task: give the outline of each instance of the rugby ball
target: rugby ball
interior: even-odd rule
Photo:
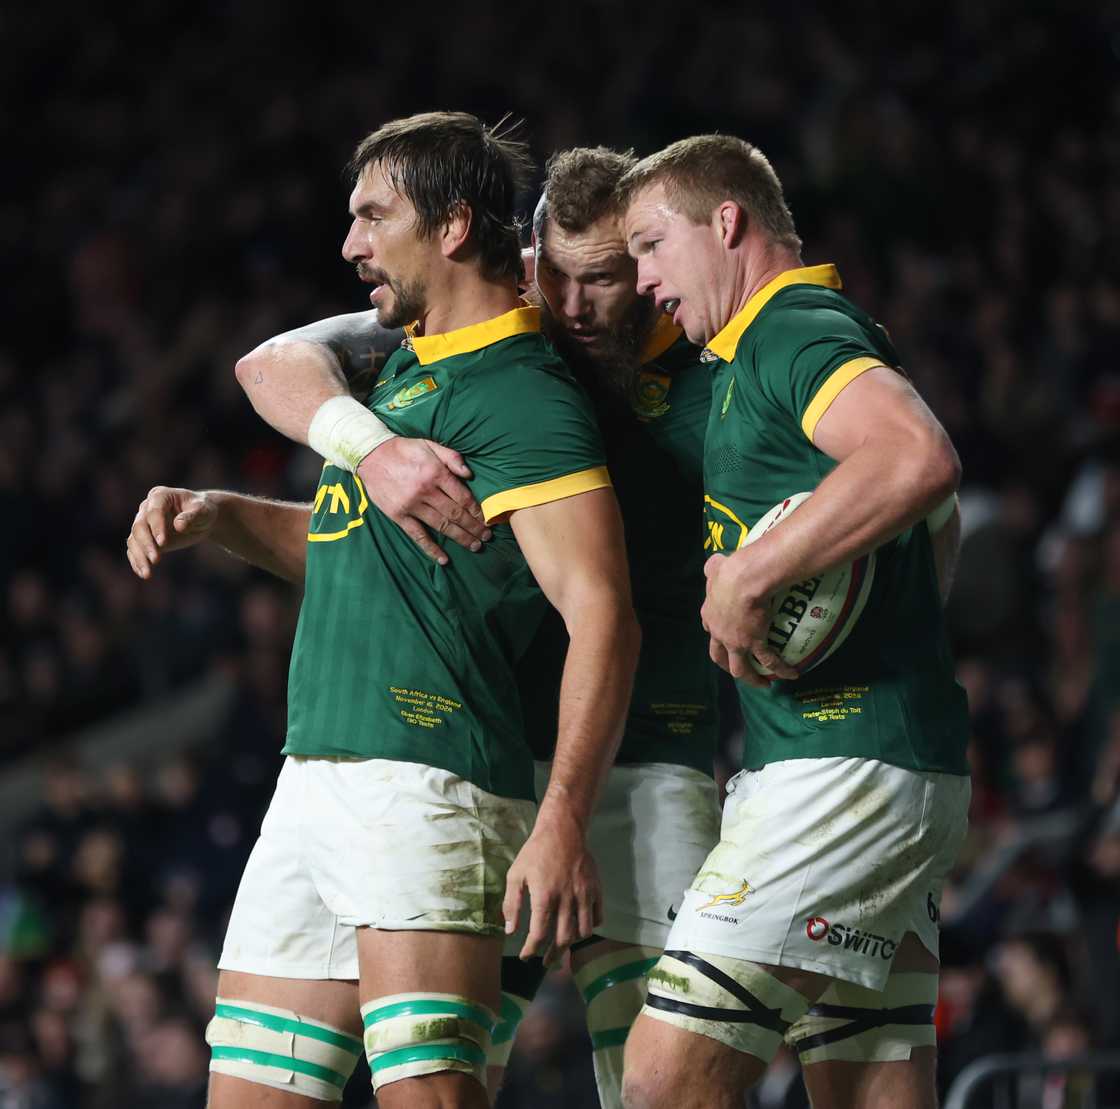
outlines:
[[[806,581],[794,584],[776,593],[770,601],[770,625],[766,643],[776,650],[784,661],[800,673],[806,673],[832,655],[848,637],[864,608],[872,586],[875,568],[875,556],[874,551],[850,563],[842,564]],[[782,522],[810,496],[810,492],[801,492],[788,497],[768,511],[750,530],[744,545],[748,546]],[[758,674],[769,675],[771,671],[751,657],[751,663]]]

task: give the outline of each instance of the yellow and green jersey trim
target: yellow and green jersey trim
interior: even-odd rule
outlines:
[[[607,468],[603,466],[587,469],[545,481],[499,492],[483,500],[481,506],[486,524],[503,523],[514,511],[563,499],[599,488],[610,487],[612,483]]]
[[[540,331],[540,308],[526,305],[482,322],[448,332],[429,336],[416,334],[417,323],[405,326],[406,346],[415,354],[420,365],[426,366],[453,356],[471,353],[515,335]]]
[[[832,263],[818,266],[794,268],[778,275],[750,297],[746,304],[712,340],[705,351],[728,363],[734,359],[741,338],[772,298],[782,290],[792,285],[805,284],[840,290],[843,284],[836,268]],[[841,391],[861,374],[884,363],[875,357],[859,357],[839,366],[820,387],[808,405],[802,417],[801,426],[806,437],[812,442],[818,422]]]
[[[858,377],[867,371],[884,365],[882,359],[868,356],[864,356],[845,363],[839,367],[822,383],[807,407],[802,417],[801,426],[806,437],[812,441],[818,423],[839,393]]]
[[[749,298],[746,304],[708,344],[704,350],[729,363],[734,359],[740,339],[771,299],[784,288],[798,284],[808,284],[840,290],[843,284],[836,268],[832,263],[819,266],[795,268],[781,273]]]

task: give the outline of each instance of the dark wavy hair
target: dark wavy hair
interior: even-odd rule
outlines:
[[[517,193],[527,185],[532,167],[527,145],[510,137],[510,128],[500,135],[501,123],[493,129],[471,114],[459,112],[427,112],[387,123],[360,141],[346,169],[354,183],[369,165],[380,164],[395,189],[416,209],[418,234],[427,238],[463,204],[471,210],[471,222],[468,241],[478,253],[482,275],[491,281],[507,277],[519,280],[523,273],[520,255],[520,225],[515,212]]]

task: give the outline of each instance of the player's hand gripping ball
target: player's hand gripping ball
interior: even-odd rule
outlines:
[[[850,634],[864,608],[872,586],[876,561],[873,552],[851,562],[840,565],[804,582],[796,583],[774,594],[769,604],[770,620],[767,642],[785,662],[802,674],[819,665],[839,648]],[[745,545],[749,545],[785,519],[810,496],[810,492],[801,492],[788,497],[773,507],[751,528]],[[749,661],[758,673],[766,676],[772,672],[751,656]]]

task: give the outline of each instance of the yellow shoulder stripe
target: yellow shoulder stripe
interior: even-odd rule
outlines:
[[[606,466],[601,466],[580,471],[553,479],[500,492],[486,498],[481,505],[486,523],[491,524],[505,521],[511,513],[519,509],[545,504],[599,488],[610,487],[612,483]]]
[[[819,388],[804,412],[801,424],[804,433],[811,442],[818,422],[841,391],[856,378],[868,370],[885,365],[881,359],[873,357],[860,357],[845,363],[832,372]]]

